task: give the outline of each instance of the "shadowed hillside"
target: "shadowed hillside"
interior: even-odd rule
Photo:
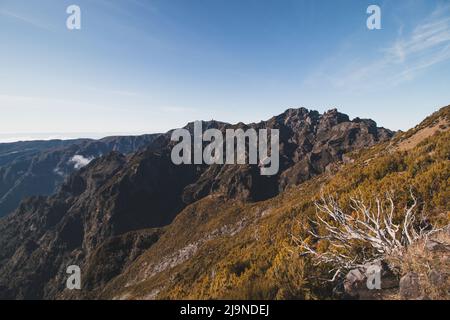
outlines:
[[[448,225],[449,126],[443,123],[433,135],[423,134],[414,146],[404,149],[400,147],[403,141],[443,119],[448,123],[448,106],[426,120],[417,128],[389,139],[392,134],[384,129],[377,129],[373,121],[356,119],[350,122],[347,116],[332,111],[323,115],[304,109],[293,109],[266,122],[248,126],[280,128],[283,165],[280,173],[274,181],[247,183],[256,179],[250,166],[225,167],[173,166],[169,158],[170,148],[143,151],[127,157],[114,153],[96,160],[72,176],[55,196],[26,200],[14,214],[0,222],[0,262],[0,285],[4,297],[29,298],[98,298],[119,299],[201,298],[304,299],[342,297],[337,283],[324,282],[329,276],[330,265],[317,265],[312,257],[302,255],[292,236],[307,238],[312,227],[311,220],[316,212],[314,203],[322,193],[335,195],[344,206],[348,198],[356,193],[367,199],[387,192],[393,192],[399,220],[403,208],[408,201],[411,188],[419,201],[419,210],[424,212],[433,225]],[[83,291],[73,292],[64,290],[65,266],[78,263],[83,271]],[[253,187],[276,185],[274,196],[259,202]],[[310,243],[320,251],[327,251],[329,243],[322,241]],[[201,186],[202,192],[194,192]]]

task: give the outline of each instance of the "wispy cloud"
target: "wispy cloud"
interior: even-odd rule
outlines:
[[[450,59],[450,10],[448,6],[437,10],[426,20],[415,28],[408,38],[399,38],[391,47],[386,50],[386,57],[384,63],[388,66],[392,64],[400,64],[404,68],[395,78],[396,82],[400,82],[413,79],[418,72]]]
[[[450,60],[450,6],[444,6],[437,9],[409,32],[405,32],[403,24],[399,28],[396,40],[380,51],[378,57],[370,61],[353,61],[347,64],[342,64],[331,70],[327,68],[326,72],[321,70],[309,78],[307,82],[328,81],[336,88],[353,90],[362,88],[398,85],[403,82],[413,80],[421,72],[440,63]]]
[[[35,19],[29,17],[22,14],[17,13],[4,9],[0,9],[0,15],[15,19],[32,26],[35,27],[48,31],[55,31],[50,26]]]

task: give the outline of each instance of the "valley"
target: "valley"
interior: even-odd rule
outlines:
[[[308,232],[314,228],[310,221],[315,213],[314,203],[323,193],[338,195],[342,203],[356,192],[367,199],[388,191],[394,194],[395,208],[402,208],[407,201],[411,187],[419,202],[419,208],[434,226],[448,225],[449,200],[449,107],[445,107],[425,120],[411,131],[396,134],[384,128],[378,128],[372,120],[351,119],[335,110],[322,114],[304,109],[291,109],[262,123],[237,126],[214,122],[207,125],[222,130],[229,128],[276,128],[280,130],[280,172],[272,177],[259,176],[257,165],[174,165],[170,159],[171,145],[169,133],[158,136],[148,147],[126,156],[115,152],[100,157],[70,175],[55,194],[47,197],[33,197],[23,201],[15,212],[0,220],[0,298],[33,299],[308,299],[341,298],[350,293],[337,290],[338,283],[323,282],[331,266],[316,265],[313,258],[302,254],[294,236],[308,239]],[[82,290],[65,289],[65,269],[70,265],[80,265],[83,280]],[[401,146],[413,136],[421,139],[405,151]],[[310,242],[320,251],[329,249],[326,241]],[[440,123],[441,130],[431,135],[423,134],[436,123]]]

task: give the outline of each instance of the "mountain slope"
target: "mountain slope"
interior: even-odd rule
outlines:
[[[144,135],[134,137],[130,136],[116,137],[109,137],[98,140],[81,139],[75,140],[69,140],[35,141],[0,144],[0,217],[8,214],[17,208],[21,200],[31,196],[53,194],[66,178],[73,172],[93,159],[114,151],[129,154],[153,143],[160,135]]]
[[[351,196],[359,195],[369,200],[377,195],[383,196],[386,191],[395,192],[396,215],[400,215],[408,201],[411,187],[419,202],[419,209],[434,226],[444,226],[450,224],[450,106],[432,115],[415,128],[398,136],[393,140],[349,155],[349,163],[343,165],[334,173],[326,173],[300,184],[267,201],[246,204],[226,201],[220,196],[209,196],[189,206],[180,213],[156,243],[125,269],[123,273],[104,287],[100,287],[85,296],[112,299],[235,299],[303,299],[330,298],[335,295],[335,285],[322,279],[330,279],[329,266],[318,266],[312,258],[300,255],[292,236],[307,238],[309,229],[314,228],[309,219],[315,216],[314,201],[318,199],[321,193],[334,194],[343,204]],[[400,147],[405,140],[414,135],[424,136],[435,123],[442,123],[441,130],[424,138],[413,147],[406,150]],[[440,272],[447,272],[450,265],[448,258],[440,267]],[[316,243],[319,250],[327,250],[327,242]],[[66,291],[61,297],[74,297],[71,292]],[[428,258],[429,267],[434,268],[433,261]],[[407,253],[408,259],[416,254]]]
[[[280,115],[262,123],[230,125],[216,122],[204,123],[204,128],[213,127],[223,130],[227,128],[280,128],[280,145],[281,169],[278,175],[271,177],[263,177],[259,175],[258,167],[245,165],[237,166],[173,165],[170,159],[171,143],[170,132],[157,138],[154,144],[145,150],[126,156],[115,152],[97,159],[71,176],[61,187],[58,193],[50,197],[37,197],[24,201],[16,212],[0,221],[0,298],[10,297],[26,299],[63,297],[67,265],[77,264],[82,268],[86,296],[93,294],[129,268],[145,249],[163,251],[154,255],[162,259],[168,255],[168,259],[156,264],[146,277],[156,274],[191,257],[198,247],[205,244],[204,240],[178,248],[185,242],[176,240],[175,247],[163,243],[166,236],[174,240],[186,235],[191,241],[202,235],[202,228],[211,233],[209,238],[213,240],[222,234],[233,236],[255,217],[249,215],[244,219],[228,208],[253,206],[252,202],[271,198],[287,188],[326,172],[333,172],[335,163],[342,160],[345,153],[380,142],[389,140],[393,133],[377,126],[374,121],[357,119],[352,121],[345,115],[333,110],[323,114],[302,109],[291,109]],[[211,211],[196,217],[196,206],[203,208],[203,203]],[[218,230],[209,231],[210,223]],[[112,256],[112,261],[108,262],[107,256]],[[184,212],[191,212],[187,219]],[[237,217],[236,221],[228,220]]]

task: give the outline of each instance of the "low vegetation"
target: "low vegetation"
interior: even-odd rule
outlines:
[[[316,218],[316,204],[323,194],[332,196],[336,205],[344,212],[354,213],[351,199],[357,198],[365,203],[391,195],[388,202],[392,207],[391,217],[394,225],[405,220],[406,208],[413,208],[418,219],[414,223],[424,221],[435,229],[450,224],[450,133],[448,129],[450,107],[446,107],[409,132],[399,134],[391,142],[379,144],[371,148],[349,155],[349,161],[334,172],[324,174],[289,189],[273,199],[252,204],[236,202],[224,203],[219,196],[210,196],[186,208],[167,229],[165,233],[157,243],[103,290],[102,296],[108,298],[211,299],[328,299],[337,297],[334,290],[338,283],[328,281],[334,265],[319,263],[314,255],[305,255],[291,235],[302,239],[314,252],[321,253],[330,252],[330,240],[314,237],[310,231],[315,230],[323,236],[325,229],[318,230],[314,222]],[[428,263],[432,267],[433,261],[426,255],[417,259],[413,250],[417,244],[411,242],[406,254],[405,263],[399,266],[403,274],[409,268],[420,268]],[[416,141],[413,147],[406,149],[397,147],[401,142],[440,121],[440,129]],[[185,259],[178,259],[176,263],[161,265],[168,258],[169,252],[181,252],[190,246],[196,246]],[[375,251],[363,251],[364,245],[356,241],[348,250],[361,254],[370,255]],[[428,293],[430,297],[437,298],[444,293],[439,291]],[[155,270],[149,276],[148,270]]]

